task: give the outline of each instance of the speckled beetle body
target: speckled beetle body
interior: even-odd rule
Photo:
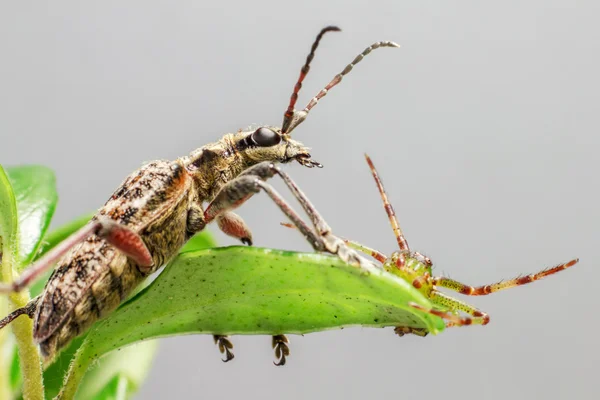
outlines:
[[[38,260],[11,284],[0,284],[0,293],[22,290],[54,265],[57,265],[42,294],[25,307],[14,311],[0,322],[0,329],[21,315],[27,315],[34,319],[34,335],[47,364],[75,337],[85,332],[97,320],[107,315],[119,306],[142,280],[172,258],[187,240],[215,220],[221,230],[249,245],[252,240],[250,231],[242,219],[231,211],[240,205],[259,190],[256,182],[266,178],[258,175],[253,167],[263,162],[284,163],[295,161],[307,167],[322,166],[312,160],[307,147],[291,138],[291,132],[304,121],[310,110],[365,56],[378,47],[398,47],[393,42],[378,42],[370,46],[340,73],[301,110],[294,109],[298,93],[323,33],[340,29],[328,26],[320,32],[302,69],[284,117],[282,128],[269,126],[224,135],[219,141],[200,147],[189,155],[173,161],[163,160],[150,162],[128,176],[89,223]]]

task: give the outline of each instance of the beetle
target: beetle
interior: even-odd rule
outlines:
[[[490,321],[489,315],[473,306],[441,292],[437,288],[443,288],[470,296],[488,295],[509,288],[528,284],[567,269],[578,263],[577,258],[561,264],[530,274],[492,284],[478,286],[474,287],[443,276],[434,276],[432,272],[433,263],[429,258],[420,253],[410,250],[408,243],[401,229],[394,210],[388,199],[381,180],[370,157],[364,154],[379,192],[399,248],[388,257],[376,250],[351,240],[333,235],[332,230],[307,197],[287,174],[274,164],[266,162],[252,168],[257,179],[253,182],[257,190],[264,190],[292,222],[281,224],[287,227],[298,229],[316,251],[336,255],[345,262],[360,268],[367,274],[375,268],[383,269],[409,283],[431,301],[435,308],[429,309],[412,302],[408,304],[417,312],[424,312],[443,318],[446,322],[446,327],[452,327],[476,324],[485,325]],[[313,230],[307,225],[275,189],[263,180],[276,175],[280,176],[312,221]],[[395,333],[400,336],[411,334],[425,336],[429,333],[426,328],[414,326],[396,326]],[[275,341],[273,345],[281,348],[279,354],[288,355],[287,342]],[[367,255],[373,258],[375,262],[362,256]],[[461,312],[469,316],[460,316]]]
[[[286,163],[294,161],[309,168],[323,166],[312,159],[307,147],[291,138],[292,131],[305,120],[310,110],[366,56],[373,50],[382,47],[399,47],[396,43],[385,41],[377,42],[368,47],[338,74],[301,110],[295,110],[296,99],[324,33],[341,30],[333,25],[321,30],[314,41],[293,90],[281,127],[263,126],[256,129],[224,135],[219,141],[205,145],[174,161],[161,160],[148,163],[129,175],[87,225],[70,236],[25,270],[22,275],[11,283],[0,284],[0,294],[23,290],[56,263],[56,268],[49,279],[42,294],[0,321],[0,329],[22,314],[34,319],[34,338],[47,365],[75,337],[87,331],[95,321],[111,313],[132,291],[139,283],[172,258],[188,239],[215,220],[223,232],[249,245],[253,242],[251,232],[242,219],[231,211],[253,195],[243,183],[252,173],[252,167],[264,161]]]

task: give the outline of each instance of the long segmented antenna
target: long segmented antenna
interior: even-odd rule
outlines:
[[[315,52],[324,34],[331,31],[341,31],[340,27],[332,26],[327,26],[320,31],[312,45],[311,50],[306,59],[305,63],[301,69],[299,78],[293,90],[288,107],[284,115],[284,121],[282,127],[282,133],[286,133],[295,111],[295,105],[298,98],[298,94],[302,87],[302,83],[310,69],[310,64],[314,58]]]
[[[284,120],[282,126],[282,134],[288,134],[306,119],[309,112],[318,102],[322,98],[334,87],[340,83],[345,75],[346,75],[360,62],[369,54],[374,50],[381,47],[392,47],[396,48],[401,46],[393,42],[385,41],[375,42],[358,55],[351,63],[346,66],[342,72],[338,74],[314,97],[311,100],[302,111],[296,111],[294,107],[298,97],[298,93],[302,85],[301,83],[308,72],[310,62],[314,56],[314,51],[323,34],[330,30],[339,31],[340,29],[336,27],[327,27],[321,31],[314,43],[306,62],[301,71],[300,77],[295,87],[287,110],[284,116]]]
[[[383,202],[384,208],[387,214],[392,228],[396,237],[401,252],[409,252],[410,250],[407,242],[403,234],[401,229],[393,207],[390,202],[384,189],[383,184],[372,161],[366,153],[365,155],[366,160],[369,166]]]

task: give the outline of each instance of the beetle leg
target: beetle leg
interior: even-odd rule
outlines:
[[[150,269],[153,265],[152,257],[146,246],[139,235],[127,227],[107,218],[103,218],[89,223],[68,237],[49,251],[42,257],[25,270],[18,278],[11,283],[7,284],[0,284],[0,293],[7,293],[20,291],[26,287],[42,275],[64,256],[69,250],[92,235],[95,234],[104,239],[131,258],[139,265],[142,270],[147,268]]]
[[[136,262],[139,268],[143,272],[148,272],[152,271],[154,264],[152,256],[139,234],[124,225],[120,224],[113,220],[108,218],[103,218],[96,221],[98,225],[95,234],[102,238],[122,252],[127,256]]]
[[[360,266],[368,270],[381,267],[361,256],[347,245],[343,240],[332,234],[329,226],[310,201],[287,174],[274,164],[270,162],[262,162],[246,170],[235,179],[226,184],[215,197],[206,209],[204,214],[206,222],[210,222],[224,212],[232,210],[238,207],[261,189],[266,192],[309,242],[316,251],[325,251],[338,256],[345,262],[356,266]],[[279,175],[301,205],[311,220],[315,230],[310,229],[292,208],[266,180],[275,176]]]
[[[387,258],[383,253],[354,241],[341,237],[339,238],[347,245],[353,249],[359,251],[364,254],[371,256],[382,264],[386,262]],[[295,230],[296,226],[290,223],[282,222],[281,225]]]
[[[367,271],[377,268],[381,268],[381,266],[372,262],[361,256],[357,252],[351,248],[340,238],[332,234],[331,229],[306,196],[286,173],[275,167],[277,171],[293,194],[300,203],[311,220],[315,229],[314,232],[301,220],[295,212],[271,185],[257,179],[256,184],[265,191],[291,221],[306,238],[316,251],[325,251],[338,256],[341,260],[352,265],[361,267]]]
[[[220,214],[216,217],[216,221],[220,229],[226,234],[235,238],[241,239],[242,243],[252,246],[252,234],[249,228],[240,216],[230,211],[225,211]]]
[[[406,334],[412,334],[423,337],[427,336],[429,332],[426,328],[416,328],[408,327],[398,326],[394,328],[394,332],[399,336],[401,337],[405,335]]]
[[[286,364],[287,358],[290,354],[289,344],[289,340],[286,335],[273,335],[272,338],[272,346],[275,352],[275,357],[277,358],[277,362],[272,362],[277,366],[283,366]]]
[[[465,295],[477,296],[482,295],[487,295],[505,289],[530,283],[568,268],[574,265],[578,262],[578,258],[562,264],[557,266],[543,270],[537,273],[519,277],[514,279],[499,282],[494,284],[475,287],[461,283],[446,277],[437,277],[433,278],[433,284],[442,287],[452,290]]]
[[[231,350],[233,349],[233,345],[229,339],[229,337],[225,335],[213,335],[214,342],[218,347],[220,353],[225,355],[225,359],[222,359],[223,362],[228,362],[234,359],[234,355]]]
[[[189,239],[190,238],[202,230],[203,230],[206,224],[204,220],[204,212],[201,206],[196,203],[192,203],[188,209],[186,225],[186,231]]]
[[[15,310],[7,316],[0,320],[0,329],[4,328],[7,325],[13,321],[13,320],[22,315],[26,315],[33,320],[33,317],[37,308],[38,302],[40,297],[38,296],[28,302],[25,306]]]
[[[276,174],[276,168],[271,162],[264,162],[251,167],[235,179],[227,183],[219,192],[208,206],[204,212],[204,217],[207,224],[223,213],[228,212],[238,207],[246,201],[253,195],[259,192],[261,187],[257,185],[257,181],[268,179]],[[276,200],[276,202],[294,223],[315,249],[319,251],[325,250],[320,240],[308,226],[304,223],[293,209],[278,195],[280,203]]]

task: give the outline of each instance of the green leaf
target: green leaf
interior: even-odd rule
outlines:
[[[8,176],[0,164],[0,243],[2,244],[1,248],[3,252],[9,251],[14,252],[16,249],[16,243],[18,235],[18,219],[16,201],[14,193]]]
[[[210,248],[217,247],[217,244],[212,235],[205,231],[201,231],[201,232],[192,237],[180,250],[179,253],[183,253],[193,251],[201,250]]]
[[[54,173],[49,168],[41,166],[20,166],[7,168],[6,171],[11,183],[16,200],[17,212],[19,223],[19,256],[21,269],[26,267],[34,257],[40,245],[42,239],[50,223],[58,198]]]
[[[94,325],[76,356],[67,386],[67,392],[75,389],[86,368],[94,359],[126,345],[151,338],[193,333],[216,334],[275,334],[290,333],[301,334],[356,325],[375,327],[406,325],[426,328],[434,334],[443,330],[444,322],[439,318],[418,312],[407,304],[411,301],[430,309],[432,304],[407,282],[381,270],[375,270],[368,274],[343,262],[336,257],[312,253],[307,254],[249,247],[230,247],[204,250],[180,254],[150,285],[107,318]]]
[[[80,393],[79,398],[89,398],[104,399],[119,398],[119,392],[126,388],[125,394],[129,396],[139,389],[146,373],[150,368],[157,344],[153,341],[149,341],[137,346],[133,346],[118,352],[114,352],[101,360],[96,367],[85,378],[80,389],[86,395],[83,397]],[[46,398],[53,398],[59,393],[72,358],[85,339],[86,334],[73,340],[65,350],[60,353],[56,361],[44,371],[44,378]],[[36,257],[39,257],[86,224],[92,218],[93,214],[87,214],[54,230],[45,236]],[[11,385],[13,389],[18,388],[22,381],[19,365],[18,353],[15,348],[11,369]],[[214,240],[206,231],[193,238],[195,247],[203,248],[210,244],[214,244]],[[52,271],[48,271],[45,277],[36,282],[31,288],[31,292],[34,297],[41,293]]]
[[[12,277],[13,271],[13,260],[17,259],[18,239],[18,221],[16,201],[10,180],[2,166],[0,164],[0,282]],[[4,355],[4,357],[0,357],[0,398],[9,398],[12,394],[12,366],[8,364],[9,360],[8,356],[13,350],[13,344],[9,339],[9,334],[7,330],[2,330],[0,333],[0,356]],[[8,311],[8,300],[5,296],[0,299],[0,312],[3,314]]]
[[[85,376],[78,391],[76,399],[127,399],[139,389],[150,369],[158,344],[158,340],[151,340],[138,343],[122,349],[118,352],[113,352],[101,359],[97,367],[92,367]],[[115,380],[118,384],[114,385]]]
[[[29,166],[5,170],[0,167],[0,234],[2,238],[2,280],[11,281],[15,273],[25,268],[34,256],[43,235],[49,223],[56,204],[56,191],[54,185],[54,175],[48,168]],[[21,358],[20,365],[23,370],[23,386],[24,396],[30,398],[41,398],[43,394],[43,386],[40,355],[32,337],[33,322],[22,318],[13,322],[12,326]],[[9,368],[2,362],[0,366],[0,396],[4,397],[13,379],[7,379]],[[9,294],[12,308],[24,307],[30,299],[27,291]],[[6,332],[0,332],[0,347],[4,351],[10,350],[6,344]],[[4,305],[1,310],[6,311]],[[9,360],[6,356],[3,361]]]

